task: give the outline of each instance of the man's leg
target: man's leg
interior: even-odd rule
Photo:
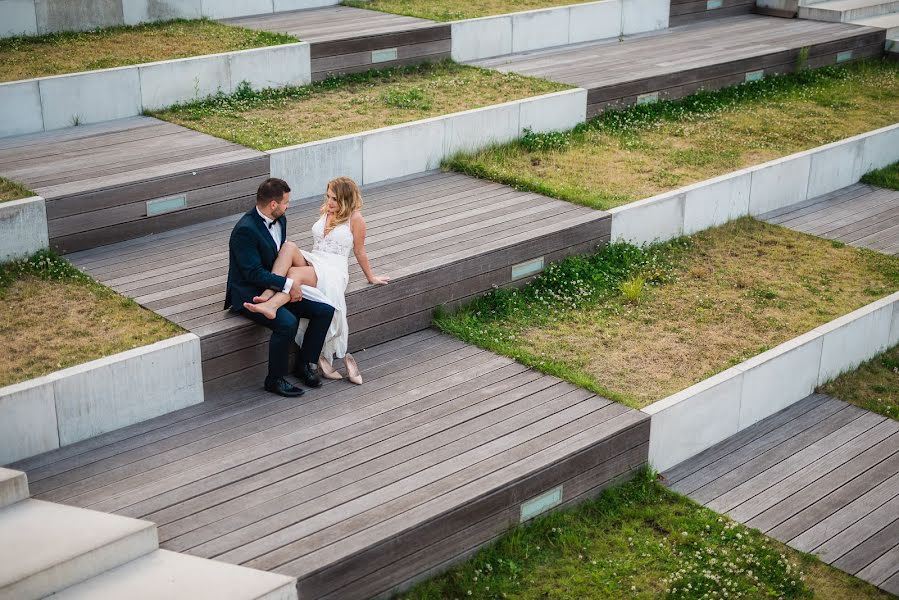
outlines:
[[[299,302],[287,304],[282,310],[286,309],[291,311],[298,318],[305,318],[310,321],[305,332],[302,346],[297,357],[297,364],[295,372],[302,381],[312,387],[317,387],[322,384],[315,373],[309,369],[308,365],[317,363],[334,313],[334,308],[327,304],[304,299]]]
[[[265,381],[266,390],[274,385],[288,373],[289,369],[288,365],[289,353],[298,329],[298,319],[291,311],[281,307],[277,312],[275,319],[269,319],[265,316],[244,310],[239,311],[242,315],[272,331],[269,344],[268,374]]]

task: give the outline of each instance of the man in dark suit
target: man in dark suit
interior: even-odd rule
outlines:
[[[284,378],[288,371],[288,355],[296,336],[299,318],[310,319],[297,359],[295,373],[307,386],[318,387],[322,384],[313,365],[317,363],[334,311],[332,306],[302,298],[300,284],[286,277],[273,274],[271,270],[280,249],[286,238],[286,211],[288,207],[290,188],[282,179],[270,178],[263,182],[257,190],[256,205],[241,218],[232,231],[229,244],[229,269],[225,304],[225,308],[241,314],[272,331],[269,346],[268,374],[264,383],[265,390],[287,397],[302,396],[303,390],[291,384]],[[252,313],[243,308],[244,302],[250,302],[266,288],[289,294],[292,301],[279,309],[275,319],[271,320],[261,314]]]

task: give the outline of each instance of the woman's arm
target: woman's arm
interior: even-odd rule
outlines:
[[[391,279],[388,277],[374,275],[371,269],[370,263],[364,246],[366,231],[366,227],[364,219],[361,213],[357,211],[350,217],[350,226],[354,239],[354,254],[359,264],[369,283],[377,285],[384,285]]]

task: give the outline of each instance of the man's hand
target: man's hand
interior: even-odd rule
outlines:
[[[302,298],[302,291],[300,283],[294,281],[289,294],[291,302],[299,302]]]

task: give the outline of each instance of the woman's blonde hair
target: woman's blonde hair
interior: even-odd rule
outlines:
[[[325,236],[338,225],[348,222],[354,211],[362,209],[363,203],[360,190],[355,182],[351,179],[347,177],[338,177],[329,182],[327,188],[334,192],[338,205],[338,209],[330,223],[326,223]],[[327,214],[328,206],[327,195],[325,201],[320,210],[321,214]]]

